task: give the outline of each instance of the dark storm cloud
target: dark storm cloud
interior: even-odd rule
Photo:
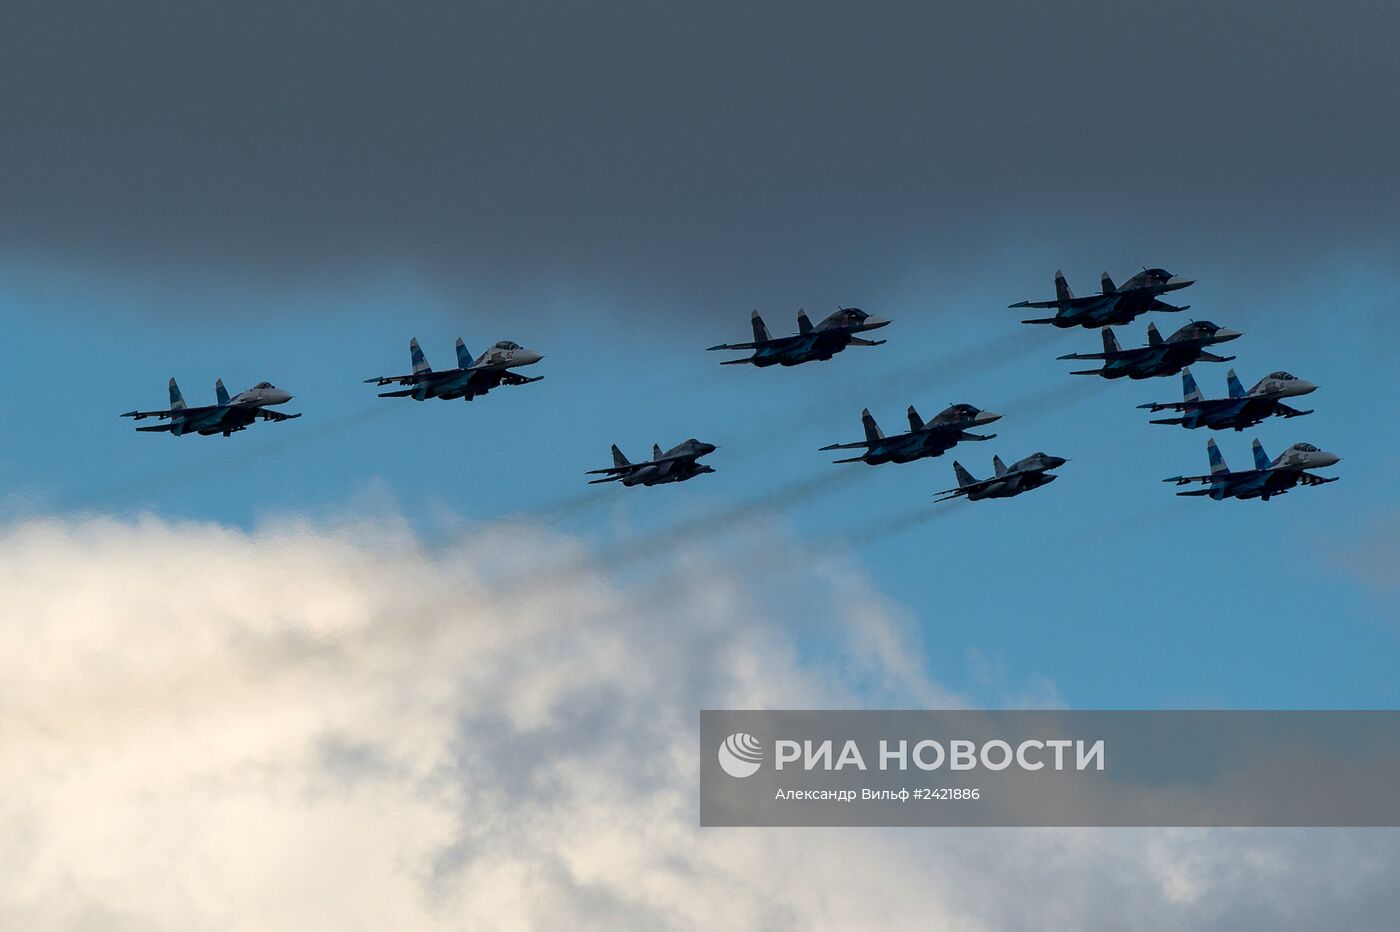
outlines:
[[[948,271],[1035,238],[1128,235],[1149,225],[1191,242],[1226,234],[1289,257],[1320,246],[1393,244],[1400,203],[1391,175],[1400,157],[1392,6],[1384,3],[1080,4],[203,3],[7,4],[0,35],[0,240],[11,254],[164,268],[227,267],[262,275],[334,275],[397,262],[421,269],[438,282],[502,296],[539,291],[542,282],[587,283],[637,302],[680,298],[744,309],[775,285],[795,303],[814,290],[852,286],[834,267],[898,272],[912,261]]]

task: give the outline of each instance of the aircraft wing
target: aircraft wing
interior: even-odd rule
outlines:
[[[1032,301],[1022,301],[1007,306],[1011,308],[1042,308],[1046,309],[1066,307],[1075,308],[1091,306],[1101,302],[1112,295],[1097,294],[1077,296],[1064,300]]]
[[[138,420],[150,417],[155,417],[163,419],[179,416],[198,415],[210,411],[215,410],[220,406],[212,405],[208,406],[189,407],[177,409],[150,411],[133,411],[122,413],[120,417],[131,417]]]
[[[759,348],[760,344],[750,342],[744,343],[722,344],[708,347],[706,351],[742,350],[746,350]]]
[[[538,381],[545,376],[527,377],[510,372],[506,372],[501,375],[500,380],[501,384],[510,385],[522,385]]]
[[[391,384],[398,384],[402,385],[415,384],[420,378],[417,374],[412,375],[390,376],[373,377],[363,380],[367,384],[374,384],[380,386]]]
[[[1002,475],[990,477],[984,480],[978,480],[954,489],[944,490],[934,494],[942,497],[935,499],[935,503],[950,500],[972,492],[981,490],[994,484],[1005,480],[1015,474],[1007,473]]]
[[[1308,486],[1315,486],[1336,481],[1339,477],[1335,476],[1326,478],[1306,472],[1300,472],[1298,479],[1300,484]]]
[[[605,474],[613,476],[618,476],[634,469],[643,464],[627,464],[629,465],[618,466],[589,470],[584,473],[587,475],[601,475]]]
[[[1280,402],[1275,404],[1275,410],[1281,417],[1289,418],[1311,414],[1314,410],[1298,410]]]
[[[868,441],[859,441],[855,442],[830,444],[819,448],[819,452],[848,449],[865,449],[869,447]]]
[[[1171,477],[1161,480],[1165,482],[1174,483],[1178,485],[1183,485],[1195,482],[1212,483],[1222,480],[1227,481],[1252,475],[1254,471],[1247,472],[1228,472],[1205,475]]]
[[[256,416],[271,421],[279,422],[298,418],[302,415],[298,413],[287,414],[267,408],[261,408],[256,412]]]
[[[429,372],[404,375],[375,377],[363,380],[367,384],[374,384],[380,386],[391,384],[414,385],[440,380],[447,377],[455,376],[460,370],[435,370]]]
[[[1140,409],[1145,409],[1154,412],[1165,410],[1171,410],[1184,412],[1192,410],[1209,410],[1221,408],[1234,404],[1245,399],[1200,399],[1192,401],[1180,401],[1143,404],[1136,406]]]

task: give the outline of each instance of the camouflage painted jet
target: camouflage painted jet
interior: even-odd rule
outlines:
[[[1314,391],[1317,386],[1282,370],[1270,373],[1246,392],[1233,369],[1227,371],[1228,399],[1204,399],[1190,370],[1185,368],[1182,373],[1184,400],[1180,402],[1152,403],[1137,406],[1153,412],[1169,409],[1181,412],[1181,417],[1151,420],[1155,424],[1178,424],[1188,429],[1206,427],[1213,430],[1232,429],[1239,431],[1259,423],[1271,416],[1290,418],[1313,413],[1290,407],[1282,402],[1283,398],[1300,396]]]
[[[1164,341],[1154,324],[1148,324],[1148,346],[1124,350],[1120,347],[1112,330],[1107,328],[1102,331],[1104,352],[1091,354],[1069,354],[1057,357],[1061,360],[1104,360],[1102,369],[1074,371],[1074,375],[1098,375],[1108,379],[1127,377],[1136,380],[1176,374],[1186,367],[1198,361],[1221,362],[1233,360],[1234,356],[1221,357],[1207,351],[1206,347],[1238,338],[1242,333],[1221,327],[1209,321],[1195,321],[1177,330]]]
[[[283,421],[298,418],[300,414],[286,414],[271,410],[267,406],[284,404],[292,399],[292,394],[263,381],[231,398],[221,379],[216,381],[216,405],[188,407],[175,380],[171,378],[168,385],[170,404],[169,410],[131,411],[121,415],[139,420],[153,416],[170,423],[135,428],[142,432],[168,432],[175,436],[194,433],[206,436],[218,434],[228,437],[234,432],[243,430],[259,418],[272,421]]]
[[[1048,484],[1059,477],[1049,472],[1067,462],[1066,458],[1036,452],[1014,463],[1008,468],[997,455],[993,460],[995,474],[986,480],[977,480],[959,463],[955,461],[953,467],[958,483],[957,488],[935,493],[943,497],[934,500],[940,502],[963,496],[972,501],[987,499],[1012,497]]]
[[[416,338],[409,340],[413,370],[411,375],[369,378],[364,381],[380,386],[395,384],[411,386],[405,389],[379,393],[379,397],[410,397],[420,401],[430,398],[471,400],[501,385],[522,385],[537,381],[544,377],[527,378],[508,370],[536,363],[545,357],[510,340],[499,341],[475,360],[460,338],[456,342],[458,368],[435,371],[428,364]]]
[[[884,340],[866,340],[856,335],[885,326],[891,321],[874,317],[857,308],[842,308],[827,317],[814,327],[804,311],[798,311],[799,334],[774,339],[756,309],[750,316],[755,342],[715,345],[707,350],[754,350],[753,355],[742,359],[726,360],[721,365],[753,364],[758,367],[777,365],[792,366],[815,360],[827,360],[850,345],[875,346],[883,344]]]
[[[590,480],[589,485],[617,481],[628,487],[639,485],[649,486],[673,482],[682,482],[704,473],[713,473],[713,467],[697,463],[698,458],[706,455],[717,449],[716,445],[690,438],[663,453],[658,444],[654,445],[652,460],[632,464],[615,444],[611,449],[615,466],[603,469],[591,470],[585,474],[605,474],[606,478]]]
[[[1305,470],[1331,466],[1340,461],[1340,457],[1306,443],[1295,443],[1271,462],[1259,440],[1255,439],[1252,445],[1255,469],[1231,472],[1213,439],[1206,442],[1211,474],[1203,476],[1175,476],[1162,481],[1183,485],[1195,482],[1208,483],[1208,488],[1176,493],[1180,496],[1208,496],[1215,500],[1259,498],[1266,501],[1275,496],[1284,494],[1297,485],[1315,486],[1335,481],[1339,477],[1323,478]]]
[[[1190,305],[1177,307],[1158,300],[1159,295],[1187,287],[1194,282],[1160,268],[1151,268],[1134,275],[1120,288],[1116,287],[1106,271],[1101,275],[1101,294],[1077,297],[1072,294],[1062,272],[1057,271],[1055,278],[1057,297],[1054,301],[1022,301],[1009,306],[1013,308],[1057,308],[1057,314],[1053,317],[1022,320],[1029,324],[1051,324],[1059,328],[1085,327],[1089,328],[1125,324],[1148,311],[1178,312],[1188,309]]]
[[[989,424],[1002,416],[964,404],[952,404],[926,423],[922,420],[913,406],[908,407],[909,432],[888,437],[883,434],[867,408],[861,412],[866,437],[864,441],[832,444],[819,449],[823,451],[846,449],[863,449],[864,453],[855,457],[832,461],[836,463],[863,462],[872,466],[890,462],[905,463],[925,457],[938,457],[961,441],[983,441],[993,439],[996,435],[977,435],[966,432],[967,428]]]

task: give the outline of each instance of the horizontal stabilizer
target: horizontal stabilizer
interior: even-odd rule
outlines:
[[[1207,352],[1201,352],[1198,358],[1200,361],[1213,362],[1227,362],[1235,360],[1237,357],[1233,355],[1229,356],[1221,356]]]
[[[753,357],[722,361],[720,365],[734,365],[747,364],[753,362]]]
[[[887,341],[883,339],[879,340],[869,340],[857,337],[850,337],[849,340],[850,344],[864,346],[877,346],[885,344]]]
[[[1052,317],[1046,318],[1024,319],[1020,323],[1027,324],[1055,324],[1058,318]],[[1026,307],[1030,305],[1022,305]]]

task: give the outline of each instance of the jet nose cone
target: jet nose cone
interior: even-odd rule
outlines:
[[[1213,337],[1216,342],[1224,342],[1236,339],[1243,335],[1242,332],[1225,328],[1219,328]]]
[[[1183,288],[1194,284],[1194,280],[1191,280],[1179,275],[1171,275],[1166,284],[1171,287],[1176,288]]]
[[[877,329],[886,326],[892,322],[888,319],[879,318],[874,316],[868,316],[864,322],[863,327],[867,330]]]
[[[1304,380],[1299,379],[1289,383],[1289,388],[1292,394],[1301,395],[1310,393],[1316,390],[1318,386],[1314,383]]]
[[[991,423],[1001,419],[1002,415],[989,411],[983,410],[976,415],[973,422],[980,425]]]
[[[1068,462],[1067,458],[1056,456],[1048,456],[1044,459],[1047,464],[1047,468],[1052,469],[1057,468]]]
[[[517,356],[518,362],[523,365],[528,365],[536,363],[544,358],[543,354],[530,350],[522,350]]]
[[[702,442],[699,445],[700,450],[702,451],[701,455],[705,455],[713,452],[719,447],[715,444]]]
[[[289,402],[294,396],[290,393],[284,390],[276,389],[270,393],[272,402],[278,404]]]
[[[1331,466],[1341,461],[1341,457],[1332,453],[1323,451],[1314,455],[1315,465],[1319,467]]]

